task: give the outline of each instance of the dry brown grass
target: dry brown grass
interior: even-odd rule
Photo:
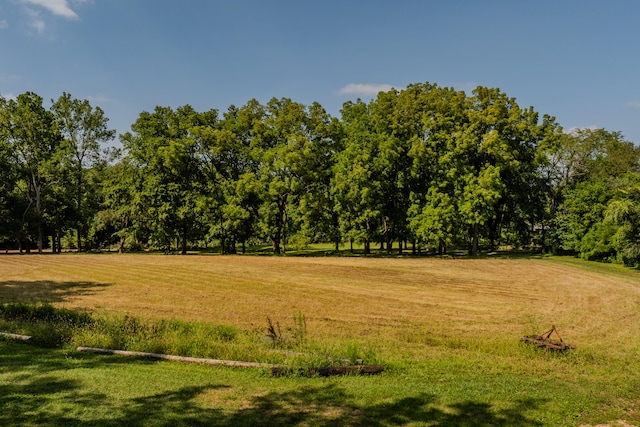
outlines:
[[[122,313],[152,318],[174,318],[235,325],[244,328],[263,327],[267,317],[286,323],[296,311],[305,314],[310,334],[317,336],[355,337],[393,334],[410,340],[413,333],[423,337],[431,333],[467,337],[506,334],[510,336],[543,331],[555,323],[566,341],[597,344],[597,340],[624,341],[640,336],[640,274],[606,275],[543,259],[431,259],[315,258],[226,256],[99,255],[27,256],[0,256],[0,302],[48,301],[63,307]]]

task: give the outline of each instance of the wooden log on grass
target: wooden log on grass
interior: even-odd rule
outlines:
[[[189,357],[152,353],[131,351],[83,347],[77,347],[77,351],[84,352],[89,352],[97,354],[117,355],[133,357],[138,357],[176,361],[190,363],[197,363],[218,366],[242,367],[255,368],[273,368],[278,365],[253,362],[248,362],[225,360],[202,358]]]
[[[0,332],[0,336],[19,340],[26,341],[30,340],[32,337],[27,335],[22,335],[10,333],[2,332]]]
[[[366,374],[376,374],[383,371],[382,365],[348,365],[346,366],[312,367],[310,368],[293,368],[276,366],[271,368],[271,372],[273,376],[282,376],[297,373],[304,375],[317,375],[325,377],[339,375],[343,375],[351,373]]]
[[[382,372],[383,368],[379,365],[354,365],[304,368],[293,368],[272,364],[213,359],[188,357],[153,353],[119,350],[85,347],[77,347],[77,351],[82,352],[89,352],[97,354],[116,355],[157,359],[193,363],[197,363],[218,366],[257,368],[270,368],[273,376],[281,376],[297,372],[304,374],[311,375],[317,374],[324,377],[351,373],[370,374],[374,374]]]

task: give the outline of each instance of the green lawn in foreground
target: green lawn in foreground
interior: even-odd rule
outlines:
[[[0,341],[0,425],[28,426],[32,425],[159,426],[200,425],[223,426],[256,425],[345,425],[368,426],[410,425],[451,426],[574,426],[587,419],[608,419],[620,410],[619,405],[631,404],[638,391],[638,380],[627,384],[603,383],[597,379],[598,371],[582,365],[586,362],[570,356],[535,355],[539,376],[524,371],[516,359],[492,357],[484,361],[473,350],[453,349],[447,357],[389,366],[382,375],[321,378],[294,377],[274,378],[263,370],[217,367],[79,353],[69,349],[45,349],[26,344]],[[602,410],[603,404],[610,406],[610,414]],[[621,398],[611,398],[616,391]]]

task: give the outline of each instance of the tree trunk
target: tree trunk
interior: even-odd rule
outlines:
[[[83,248],[82,241],[82,231],[84,216],[82,213],[82,193],[83,179],[82,162],[82,158],[79,158],[77,168],[77,186],[76,190],[77,204],[77,216],[79,219],[77,225],[77,248],[78,252],[82,252]]]
[[[16,234],[16,241],[18,245],[19,254],[23,252],[23,241],[22,233],[21,231],[17,231]]]
[[[473,233],[471,247],[471,256],[476,256],[478,252],[479,227],[479,223],[476,222],[473,227]]]
[[[280,242],[279,238],[275,238],[275,237],[271,239],[272,243],[273,252],[277,254],[280,254]]]
[[[37,243],[38,253],[42,253],[43,249],[43,235],[42,220],[41,203],[41,199],[42,185],[39,184],[36,175],[32,172],[31,177],[35,194],[35,205],[34,209],[36,214],[37,220],[37,233],[38,231],[37,239]]]
[[[43,231],[41,214],[40,205],[40,195],[38,191],[37,195],[36,204],[37,227],[37,249],[40,255],[43,251]]]
[[[224,231],[223,218],[221,215],[219,219],[220,223],[220,237],[221,253],[224,255],[226,252],[226,244]]]
[[[285,233],[286,221],[287,198],[287,194],[283,194],[278,197],[278,201],[277,205],[278,209],[276,220],[276,229],[275,236],[272,237],[273,251],[277,254],[284,253],[284,243],[286,239]]]
[[[39,219],[38,224],[38,232],[37,241],[38,253],[41,254],[43,253],[43,239],[44,241],[43,229],[41,221]]]

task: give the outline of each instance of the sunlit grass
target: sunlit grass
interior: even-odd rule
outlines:
[[[91,315],[94,323],[64,341],[62,350],[50,350],[56,364],[71,364],[81,393],[101,393],[86,383],[92,376],[85,365],[101,361],[90,369],[97,378],[108,374],[110,359],[142,384],[135,392],[118,394],[111,384],[104,397],[117,414],[134,400],[161,394],[163,390],[183,390],[182,400],[206,421],[213,410],[224,421],[214,425],[252,424],[259,408],[266,411],[265,420],[304,425],[328,425],[332,419],[355,425],[369,425],[365,412],[382,416],[379,425],[473,425],[473,419],[485,420],[484,425],[575,425],[623,419],[631,422],[639,417],[640,373],[640,272],[565,258],[490,257],[483,259],[324,257],[105,255],[68,255],[60,256],[7,256],[0,258],[0,302],[48,302],[56,307]],[[79,355],[72,350],[78,345],[296,365],[324,363],[340,357],[384,364],[385,373],[374,377],[351,377],[326,380],[297,378],[271,379],[267,373],[220,368],[178,367],[172,363],[142,365],[155,379],[140,379],[134,363],[115,357]],[[555,323],[564,340],[577,346],[577,350],[564,354],[543,353],[518,342],[521,336],[546,331]],[[2,352],[9,354],[0,365],[0,384],[11,384],[13,376],[5,363],[17,364],[24,371],[38,374],[19,344],[4,343]],[[224,388],[204,388],[191,396],[186,392],[204,372],[212,372],[215,378],[225,377]],[[266,338],[268,319],[279,324],[286,339],[278,347]],[[168,379],[160,370],[181,371],[182,380]],[[304,316],[304,340],[294,333]],[[315,355],[308,358],[286,355],[283,350]],[[161,425],[179,409],[173,408],[155,425]],[[49,353],[39,353],[35,359],[47,363]],[[16,332],[16,323],[0,323]],[[307,396],[294,392],[309,386]],[[82,419],[95,420],[97,413]],[[305,412],[295,408],[307,404]]]

